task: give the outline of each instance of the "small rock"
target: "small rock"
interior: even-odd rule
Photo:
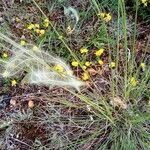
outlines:
[[[11,105],[16,106],[16,100],[11,99],[10,102]]]
[[[118,96],[113,98],[112,98],[110,102],[111,105],[115,107],[118,107],[123,109],[127,109],[127,103],[124,101]]]
[[[3,109],[10,105],[11,96],[7,94],[2,94],[0,97],[0,109]]]

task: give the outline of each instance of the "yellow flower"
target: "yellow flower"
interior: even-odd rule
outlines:
[[[49,22],[45,22],[43,26],[47,28],[49,26]]]
[[[89,75],[88,72],[84,72],[82,76],[82,80],[86,81],[87,80],[89,79]]]
[[[33,46],[32,49],[34,51],[38,51],[40,49],[36,46]]]
[[[108,15],[107,13],[105,18],[104,16],[104,21],[109,22],[112,18],[112,17],[109,12]]]
[[[101,56],[103,54],[104,50],[103,48],[100,49],[95,52],[96,57],[97,56]]]
[[[81,48],[80,51],[81,54],[89,52],[88,51],[88,49],[86,48]]]
[[[14,86],[16,86],[17,82],[15,79],[11,81],[11,85]]]
[[[27,29],[31,30],[34,29],[35,25],[34,27],[34,23],[33,25],[32,23],[28,25],[27,28]]]
[[[36,28],[40,28],[40,25],[38,24],[34,24],[35,29]]]
[[[110,68],[115,68],[116,64],[115,62],[111,62],[110,64]]]
[[[88,67],[84,65],[83,67],[82,65],[82,69],[86,70],[87,68]]]
[[[45,22],[49,22],[49,19],[47,18],[43,21]]]
[[[20,20],[19,17],[16,17],[15,20],[17,22],[21,21]]]
[[[42,26],[47,27],[49,26],[49,19],[47,17],[44,21],[44,25]]]
[[[98,60],[98,62],[101,66],[102,65],[105,63],[101,60]]]
[[[86,61],[85,64],[85,66],[89,67],[92,63],[88,61]]]
[[[145,63],[141,63],[140,66],[144,71],[145,68]]]
[[[75,67],[76,67],[80,64],[76,61],[72,61],[71,65]]]
[[[39,34],[40,33],[40,29],[35,29],[34,31]]]
[[[145,8],[147,6],[147,2],[145,2],[144,4]]]
[[[104,21],[109,22],[112,18],[112,17],[109,12],[108,14],[106,13],[99,13],[98,16],[100,16]]]
[[[8,56],[8,54],[7,53],[3,53],[2,57],[5,58],[9,57]]]
[[[26,46],[26,41],[22,40],[20,41],[20,45],[24,46],[25,44]]]
[[[102,18],[104,18],[106,14],[104,13],[98,13],[97,15],[101,17]]]
[[[136,86],[137,84],[137,80],[133,77],[131,77],[130,82],[130,83],[132,86]]]
[[[54,70],[60,73],[64,72],[64,68],[59,64],[58,64],[54,66]]]
[[[45,34],[45,30],[41,29],[40,31],[40,35],[44,35]]]

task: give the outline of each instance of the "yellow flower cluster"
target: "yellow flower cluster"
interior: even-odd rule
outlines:
[[[5,51],[2,55],[3,58],[8,58],[8,55]]]
[[[141,0],[141,3],[146,7],[148,4],[148,0]]]
[[[138,82],[135,77],[131,77],[130,82],[131,85],[135,87],[136,86]]]
[[[85,66],[89,67],[92,63],[93,62],[87,61],[85,62]]]
[[[85,81],[89,79],[89,73],[87,69],[89,69],[90,66],[91,68],[93,64],[94,66],[94,62],[92,62],[87,59],[87,55],[86,54],[90,51],[85,47],[84,47],[80,49],[80,54],[82,54],[83,59],[84,60],[80,62],[75,60],[74,59],[71,63],[71,66],[76,67],[78,67],[80,64],[80,66],[84,71],[82,74],[81,79]],[[94,53],[96,57],[98,64],[102,66],[104,63],[100,58],[100,56],[104,53],[104,49],[102,48],[99,49],[94,52]]]
[[[27,28],[27,29],[31,30],[34,29],[35,25],[34,27],[34,23],[33,25],[32,23],[28,25]]]
[[[98,13],[97,15],[106,22],[109,22],[112,18],[113,17],[109,14],[111,13]]]
[[[145,69],[145,63],[141,63],[140,66],[144,72]]]
[[[40,29],[40,25],[36,23],[35,24],[31,23],[27,26],[28,31],[29,30],[32,30],[38,34],[40,36],[44,35],[45,33],[45,29]],[[43,21],[43,25],[41,25],[45,28],[47,28],[49,26],[49,22],[50,23],[48,18],[47,18]]]
[[[90,77],[88,72],[84,72],[82,76],[82,80],[87,81],[89,78]]]
[[[86,48],[81,48],[80,51],[81,54],[86,54],[88,51],[88,49]]]

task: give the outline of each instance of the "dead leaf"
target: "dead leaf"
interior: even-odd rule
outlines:
[[[112,98],[110,102],[111,105],[115,107],[119,107],[123,109],[127,109],[127,103],[122,100],[119,96]]]
[[[97,71],[95,69],[91,68],[90,67],[87,71],[89,72],[89,74],[93,75],[93,76],[97,74]]]
[[[29,108],[33,108],[34,106],[34,101],[33,100],[29,100],[28,105]]]

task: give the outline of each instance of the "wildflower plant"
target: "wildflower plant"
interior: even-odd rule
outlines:
[[[4,77],[11,77],[15,76],[24,71],[26,71],[27,72],[23,80],[22,79],[22,83],[27,83],[32,84],[52,86],[61,86],[59,87],[66,86],[70,86],[76,88],[78,91],[83,84],[81,81],[80,81],[74,76],[72,71],[68,65],[63,61],[59,58],[54,57],[47,52],[44,51],[32,45],[26,45],[26,47],[23,47],[12,40],[8,37],[0,33],[0,39],[1,39],[7,42],[12,45],[11,53],[13,54],[11,58],[7,60],[0,60],[3,63],[2,68],[3,66],[3,70],[0,74]],[[62,74],[63,70],[66,73],[65,76],[61,76],[60,72],[60,70]]]

